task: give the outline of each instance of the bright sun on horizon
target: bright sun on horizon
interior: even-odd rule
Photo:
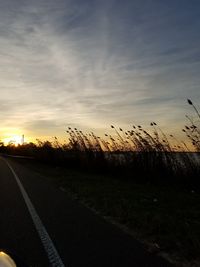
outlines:
[[[9,145],[7,144],[11,143],[15,145],[22,144],[24,142],[23,137],[22,135],[13,134],[9,134],[8,136],[2,139],[2,141],[5,145]]]

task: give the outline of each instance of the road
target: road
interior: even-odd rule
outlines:
[[[66,194],[35,172],[29,169],[25,166],[7,158],[0,158],[0,247],[11,251],[20,256],[29,266],[40,267],[60,266],[73,267],[168,267],[173,266],[163,259],[148,253],[140,243],[127,234],[123,232],[115,226],[110,224],[103,219],[93,213],[88,209],[75,201],[70,199]]]

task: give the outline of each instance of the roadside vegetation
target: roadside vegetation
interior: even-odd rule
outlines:
[[[152,252],[170,255],[178,264],[186,263],[189,267],[189,262],[198,265],[200,261],[199,253],[200,249],[200,113],[192,101],[188,99],[188,103],[194,111],[193,116],[186,116],[187,122],[182,131],[186,134],[187,142],[179,140],[173,135],[166,135],[155,122],[150,122],[151,130],[146,130],[140,125],[133,125],[128,131],[111,125],[113,135],[105,133],[105,137],[100,137],[92,133],[87,134],[76,128],[69,127],[67,131],[69,142],[62,145],[55,136],[54,142],[37,140],[37,144],[31,143],[16,146],[12,144],[5,146],[1,143],[0,152],[6,155],[14,155],[30,157],[29,159],[17,158],[15,160],[49,178],[70,195],[78,199],[107,218],[122,225],[137,238],[147,244]]]
[[[39,140],[35,143],[29,143],[21,145],[10,144],[5,147],[2,142],[0,146],[0,152],[5,154],[26,156],[47,163],[73,168],[73,167],[97,173],[110,174],[117,178],[128,179],[136,182],[162,184],[175,184],[192,188],[200,188],[199,176],[200,172],[200,115],[195,105],[188,98],[188,103],[194,110],[194,116],[187,116],[187,123],[182,130],[185,133],[188,140],[187,142],[179,140],[172,134],[168,135],[164,133],[160,127],[154,122],[150,122],[151,130],[146,130],[140,125],[132,125],[128,131],[111,125],[114,135],[105,134],[104,138],[98,136],[93,133],[85,133],[78,129],[69,127],[66,131],[68,138],[68,143],[61,144],[55,136],[52,142]]]
[[[142,242],[151,253],[163,256],[175,264],[175,266],[195,267],[199,266],[200,260],[199,254],[200,248],[200,193],[194,189],[181,188],[175,185],[161,185],[150,183],[136,182],[104,174],[96,174],[89,171],[81,171],[74,168],[65,168],[61,166],[55,166],[22,158],[11,159],[38,174],[40,178],[52,183],[63,191],[70,197],[88,207],[108,221],[115,224],[123,230]]]

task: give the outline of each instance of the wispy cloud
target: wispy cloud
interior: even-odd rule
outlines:
[[[98,1],[93,0],[81,1],[41,1],[37,0],[19,1],[9,0],[0,4],[0,56],[1,60],[0,81],[0,90],[1,94],[0,107],[1,126],[14,125],[33,135],[39,134],[52,135],[55,127],[55,135],[60,135],[67,124],[73,124],[79,126],[103,128],[113,122],[125,125],[140,120],[145,123],[155,120],[160,121],[164,126],[171,123],[172,127],[177,121],[184,122],[184,111],[185,99],[189,97],[200,100],[199,82],[200,56],[199,50],[200,40],[198,33],[199,25],[200,6],[196,0],[190,2],[177,0],[167,4],[159,1]]]

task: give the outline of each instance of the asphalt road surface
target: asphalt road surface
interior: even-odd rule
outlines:
[[[105,220],[94,214],[88,209],[75,201],[69,199],[67,195],[58,188],[54,187],[47,179],[44,179],[39,175],[21,164],[9,159],[0,158],[0,248],[4,248],[21,257],[29,266],[40,267],[52,266],[59,267],[65,266],[68,267],[126,267],[170,267],[171,265],[163,259],[151,254],[147,253],[141,244],[130,236],[124,233],[115,226],[108,223]]]

